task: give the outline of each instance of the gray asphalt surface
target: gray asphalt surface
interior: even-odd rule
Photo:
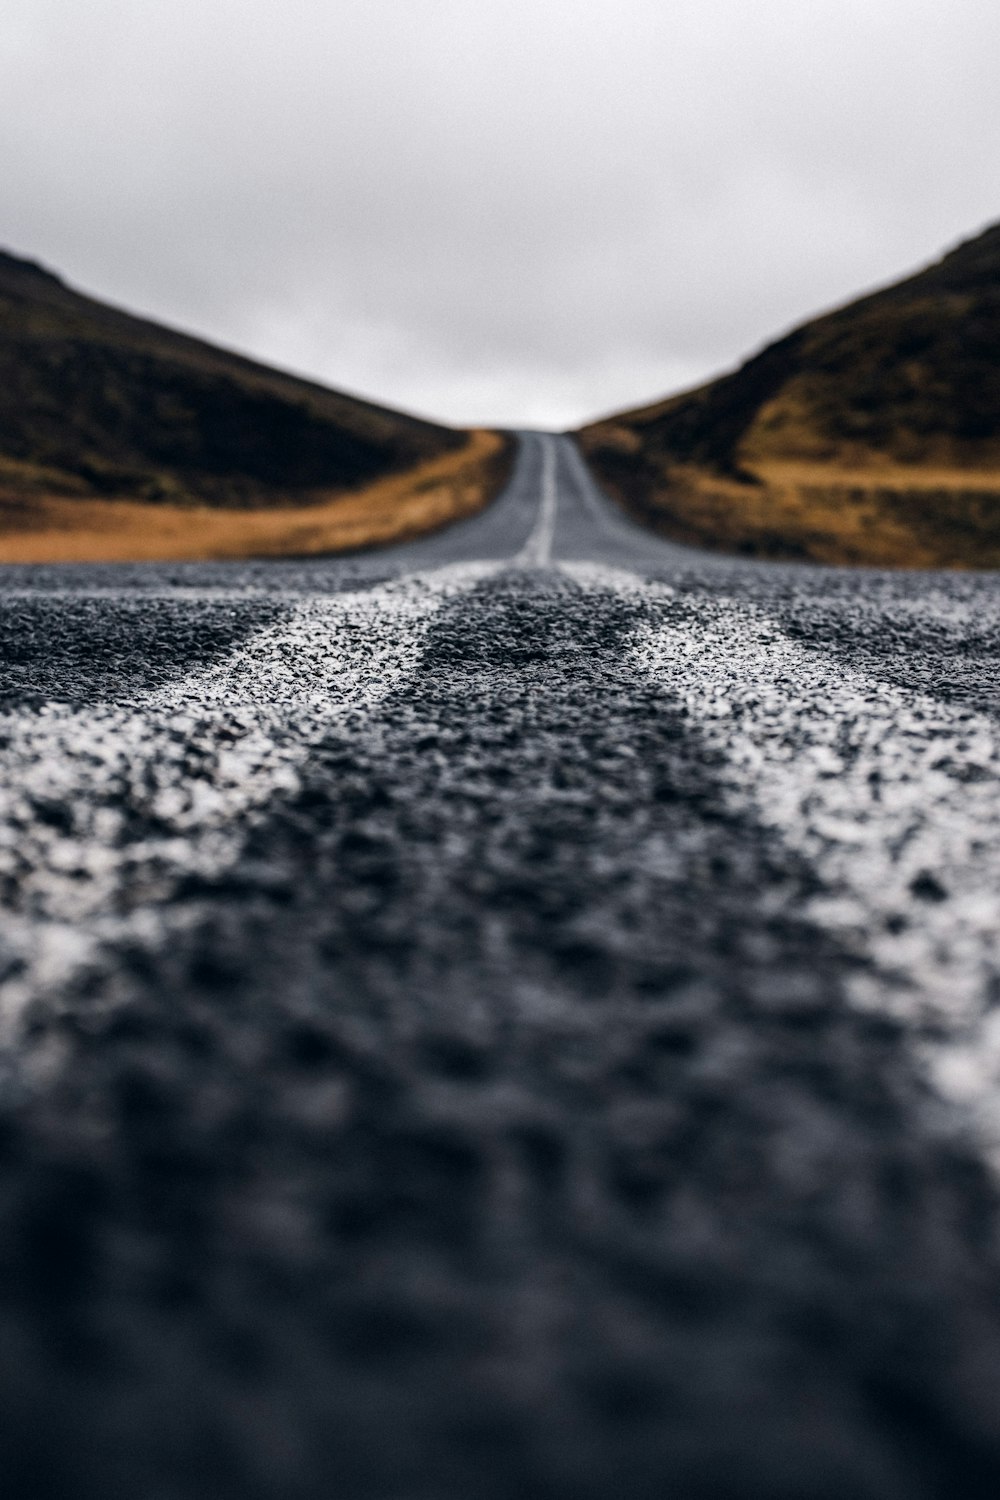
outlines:
[[[509,490],[483,517],[410,547],[352,559],[281,564],[5,569],[0,580],[0,1413],[5,1496],[204,1500],[918,1500],[995,1496],[1000,1488],[1000,1285],[996,1176],[1000,1160],[998,581],[992,576],[849,573],[715,560],[657,541],[610,510],[567,440],[528,433]]]

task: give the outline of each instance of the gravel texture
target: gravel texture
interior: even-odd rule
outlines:
[[[528,435],[508,494],[486,515],[435,540],[353,562],[174,568],[9,570],[0,582],[0,1463],[10,1500],[329,1500],[927,1500],[993,1497],[1000,1486],[1000,1289],[996,1174],[1000,1161],[998,586],[992,576],[884,575],[716,563],[657,542],[610,513],[566,441]]]

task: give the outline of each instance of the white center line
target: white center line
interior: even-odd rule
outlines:
[[[557,510],[558,494],[556,478],[556,441],[550,437],[541,437],[542,450],[541,493],[538,515],[534,526],[526,542],[514,559],[516,565],[526,567],[545,567],[550,566]]]

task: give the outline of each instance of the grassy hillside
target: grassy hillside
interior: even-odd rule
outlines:
[[[592,425],[579,434],[582,447],[601,479],[631,512],[667,535],[697,544],[763,556],[910,566],[1000,567],[1000,224],[916,276],[800,327],[721,379],[672,399]]]
[[[484,504],[502,479],[503,440],[494,434],[457,432],[303,381],[84,297],[32,262],[0,252],[0,561],[58,557],[239,556],[259,547],[270,553],[369,545],[441,524]],[[371,492],[371,527],[366,527],[365,496]]]

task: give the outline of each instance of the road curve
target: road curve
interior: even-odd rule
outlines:
[[[0,581],[0,1456],[6,1496],[172,1500],[664,1500],[991,1500],[1000,1486],[1000,1110],[1000,692],[1000,590],[995,576],[898,574],[754,565],[673,546],[638,529],[604,499],[569,438],[526,432],[507,491],[482,515],[431,538],[355,558],[270,563],[2,569]]]

